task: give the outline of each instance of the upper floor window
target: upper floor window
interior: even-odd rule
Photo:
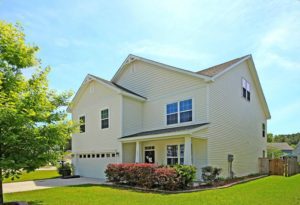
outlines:
[[[266,128],[265,123],[262,123],[262,137],[265,137],[266,132],[265,134],[266,131]]]
[[[103,109],[105,110],[101,110],[101,129],[104,129],[109,127],[109,110],[107,109]]]
[[[168,125],[173,124],[177,124],[178,122],[178,103],[176,102],[177,103],[172,103],[167,105],[167,123]]]
[[[250,96],[251,94],[250,87],[250,83],[246,80],[243,78],[242,79],[242,96],[249,101],[250,101],[250,97],[251,98]]]
[[[80,133],[84,133],[85,131],[85,116],[80,116],[79,119],[79,123]]]
[[[183,101],[171,103],[166,105],[167,115],[167,125],[176,124],[179,122],[181,123],[188,122],[192,121],[192,99],[188,99]]]

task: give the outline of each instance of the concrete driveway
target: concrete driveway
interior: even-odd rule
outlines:
[[[81,178],[62,179],[60,178],[31,181],[20,182],[8,183],[3,184],[3,187],[4,193],[11,193],[18,192],[35,190],[51,188],[66,186],[76,185],[89,184],[102,184],[106,183],[105,180],[81,177]]]

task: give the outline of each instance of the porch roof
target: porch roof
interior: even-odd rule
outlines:
[[[170,133],[176,132],[189,131],[202,127],[209,124],[210,123],[201,123],[197,124],[189,125],[185,126],[181,126],[169,128],[153,130],[149,131],[145,131],[129,135],[121,137],[120,139],[134,138],[139,137],[143,137],[151,135],[158,135]]]

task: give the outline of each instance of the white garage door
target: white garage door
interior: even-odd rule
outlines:
[[[102,153],[100,154],[81,154],[77,155],[77,159],[75,164],[75,168],[77,172],[80,176],[86,177],[95,178],[105,179],[106,177],[104,172],[108,164],[112,163],[116,163],[118,162],[118,158],[115,153]]]

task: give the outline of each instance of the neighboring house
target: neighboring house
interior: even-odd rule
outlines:
[[[300,161],[300,140],[297,145],[293,151],[293,155],[297,156],[297,159],[299,163]]]
[[[187,71],[130,54],[110,81],[88,74],[76,94],[68,111],[72,113],[72,119],[80,123],[80,131],[72,136],[72,143],[73,161],[77,174],[88,177],[105,178],[104,171],[108,163],[127,162],[125,163],[143,162],[169,165],[180,164],[194,165],[197,169],[197,178],[201,178],[201,168],[208,165],[216,166],[222,168],[222,176],[228,176],[228,154],[234,155],[233,170],[237,176],[245,175],[258,172],[258,158],[266,156],[266,146],[267,120],[270,119],[270,114],[254,64],[252,56],[248,55],[198,72]]]
[[[280,142],[282,143],[267,143],[267,148],[268,152],[277,151],[281,151],[283,156],[289,155],[293,155],[293,150],[294,150],[289,144],[285,142]]]

